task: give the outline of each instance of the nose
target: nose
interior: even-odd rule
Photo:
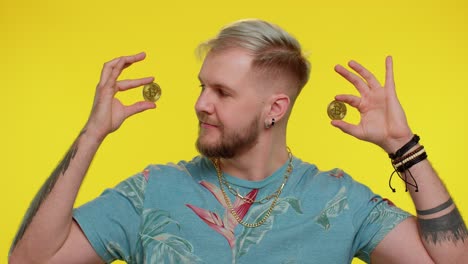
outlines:
[[[195,109],[197,113],[202,112],[209,114],[213,113],[214,107],[212,100],[210,97],[209,89],[203,89],[203,90],[200,94],[195,105]]]

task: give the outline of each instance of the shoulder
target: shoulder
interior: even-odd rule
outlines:
[[[310,198],[315,203],[340,200],[345,200],[349,207],[361,211],[367,211],[371,210],[376,206],[385,208],[390,207],[394,207],[393,203],[387,199],[384,199],[379,195],[373,192],[370,187],[353,178],[351,175],[341,168],[335,168],[328,170],[320,170],[316,165],[297,159],[294,169],[299,176],[294,180],[296,189],[300,188],[306,192]]]
[[[295,161],[295,168],[294,166],[295,174],[299,174],[298,180],[302,184],[313,185],[310,187],[314,187],[319,189],[321,193],[335,193],[344,188],[349,192],[353,192],[357,195],[365,193],[370,193],[372,192],[369,187],[357,181],[349,174],[344,170],[340,168],[335,168],[327,170],[323,170],[319,169],[316,165],[296,158]]]
[[[151,164],[144,168],[144,170],[140,173],[145,179],[148,183],[155,182],[159,182],[169,180],[167,179],[180,180],[187,179],[191,181],[195,180],[200,181],[202,176],[208,171],[212,170],[212,165],[209,159],[205,157],[201,156],[197,156],[190,160],[182,160],[175,163],[171,162],[164,164]]]

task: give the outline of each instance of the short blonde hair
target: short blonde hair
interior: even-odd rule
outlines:
[[[228,25],[222,29],[216,37],[200,44],[197,50],[199,55],[204,55],[212,51],[220,51],[231,48],[242,48],[247,50],[254,58],[252,64],[253,67],[268,74],[273,74],[273,76],[284,75],[291,79],[291,84],[296,90],[298,95],[309,79],[310,71],[310,64],[305,57],[297,40],[284,30],[278,26],[262,20],[256,19],[247,19],[238,21]]]

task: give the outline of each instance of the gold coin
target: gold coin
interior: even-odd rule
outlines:
[[[154,83],[144,85],[143,90],[143,96],[146,101],[156,102],[160,97],[161,95],[161,89],[159,85],[157,83],[153,82]]]
[[[329,117],[333,120],[340,120],[344,118],[346,114],[347,111],[346,106],[344,103],[334,100],[336,101],[332,101],[328,106],[327,111]]]

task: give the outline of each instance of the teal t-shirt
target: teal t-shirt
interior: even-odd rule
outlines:
[[[149,166],[142,172],[122,182],[112,189],[105,190],[101,196],[74,210],[74,217],[93,247],[105,262],[111,262],[118,259],[131,263],[329,263],[350,263],[355,256],[369,263],[371,252],[390,230],[410,215],[394,206],[389,200],[383,199],[339,169],[325,172],[318,170],[316,166],[293,157],[293,170],[270,216],[264,224],[255,228],[247,228],[237,222],[228,209],[219,185],[217,175],[212,163],[209,159],[199,156],[188,162],[183,161],[175,164]],[[226,181],[242,195],[259,200],[276,191],[282,182],[287,168],[286,163],[272,175],[261,181],[254,182],[240,179],[225,174]],[[272,199],[263,204],[246,202],[226,190],[234,208],[247,224],[258,222],[270,207]]]

